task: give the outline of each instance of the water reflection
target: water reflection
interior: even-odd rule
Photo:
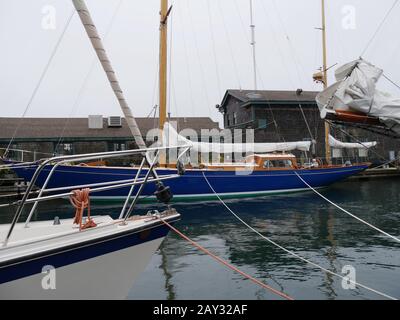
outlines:
[[[229,206],[247,223],[276,242],[306,258],[311,260],[340,275],[344,265],[353,265],[357,271],[357,281],[396,297],[400,297],[400,287],[397,282],[400,269],[399,245],[336,209],[314,194],[309,192],[295,195],[275,196],[249,200],[228,201]],[[208,249],[250,274],[297,299],[376,299],[380,297],[363,289],[344,290],[341,285],[341,279],[325,273],[302,262],[273,246],[242,225],[220,203],[175,204],[183,219],[176,226],[187,235]],[[215,262],[171,232],[145,271],[132,289],[129,299],[276,299],[276,297]],[[400,228],[399,188],[400,182],[396,180],[378,180],[361,183],[351,182],[339,184],[323,191],[324,195],[363,219],[398,237]],[[73,217],[74,211],[66,200],[40,205],[36,220],[53,219],[55,214],[62,218]],[[93,214],[110,214],[116,217],[121,209],[121,205],[92,205]],[[11,221],[13,210],[0,209],[1,222]],[[140,208],[141,213],[155,207],[147,205]]]

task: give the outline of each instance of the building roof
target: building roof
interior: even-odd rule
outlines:
[[[0,118],[0,140],[6,141],[11,139],[14,135],[14,139],[35,140],[47,140],[52,138],[56,139],[60,137],[67,138],[91,140],[128,138],[134,140],[131,133],[124,118],[122,118],[122,127],[108,127],[108,118],[103,118],[103,129],[89,129],[88,122],[88,117],[84,118]],[[171,122],[176,121],[178,130],[189,128],[198,132],[202,129],[219,129],[219,123],[207,117],[183,117],[181,118],[170,118]],[[135,118],[143,135],[146,135],[148,131],[158,126],[158,118]]]
[[[314,91],[289,91],[257,90],[235,90],[231,89],[226,91],[226,93],[220,106],[224,106],[229,96],[232,96],[241,101],[245,104],[252,103],[260,103],[265,102],[272,103],[277,102],[281,103],[283,102],[287,103],[294,102],[292,103],[305,102],[315,102],[316,95],[320,92]]]

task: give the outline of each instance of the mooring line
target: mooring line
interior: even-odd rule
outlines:
[[[196,242],[185,235],[177,229],[160,217],[158,218],[173,231],[181,237],[190,243],[194,246],[214,259],[227,267],[232,270],[240,274],[244,277],[248,279],[258,285],[270,291],[275,294],[288,300],[295,300],[288,295],[277,290],[269,286],[257,279],[251,276],[232,265],[223,259],[217,256]]]
[[[224,207],[231,213],[243,224],[248,228],[261,237],[273,245],[284,251],[289,254],[327,273],[340,278],[348,282],[365,289],[374,293],[381,296],[391,300],[398,300],[398,299],[374,289],[348,278],[327,269],[289,250],[285,248],[269,238],[265,236],[258,231],[247,223],[236,214],[222,199],[219,195],[214,189],[205,175],[203,171],[202,173],[204,178],[207,183],[212,191],[219,200]]]
[[[346,210],[327,198],[320,193],[314,188],[310,185],[296,172],[295,173],[304,184],[319,196],[340,210],[366,225],[384,235],[400,243],[400,239],[382,230],[375,226],[360,218]]]

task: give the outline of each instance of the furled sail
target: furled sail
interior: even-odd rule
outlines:
[[[376,146],[377,144],[377,142],[372,142],[352,143],[348,143],[342,142],[334,138],[333,136],[329,135],[329,143],[330,147],[338,149],[368,149]]]
[[[341,111],[348,111],[373,117],[378,119],[391,130],[400,133],[400,99],[393,97],[389,94],[381,91],[376,88],[377,83],[383,74],[383,70],[360,58],[341,67],[336,70],[335,75],[337,82],[323,91],[317,96],[316,100],[321,113],[321,117],[325,119],[329,113],[335,113]]]
[[[117,98],[125,118],[136,143],[139,148],[146,148],[146,146],[138,126],[130,108],[125,98],[122,90],[116,77],[115,71],[113,69],[95,25],[92,19],[84,0],[72,0],[72,1],[90,40],[94,49],[105,72],[115,95]]]
[[[166,122],[164,126],[163,137],[163,145],[176,146],[190,145],[192,151],[204,153],[214,153],[227,154],[247,152],[262,153],[281,151],[291,151],[296,150],[305,151],[309,151],[311,146],[312,141],[304,141],[281,143],[212,143],[191,141],[181,135],[179,135],[172,125]]]

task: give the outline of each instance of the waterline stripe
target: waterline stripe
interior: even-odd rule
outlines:
[[[322,270],[327,273],[340,278],[353,284],[368,290],[386,298],[392,300],[398,300],[398,299],[374,289],[360,283],[354,281],[349,278],[333,272],[305,258],[304,258],[297,254],[283,247],[274,241],[269,238],[265,236],[255,229],[248,224],[235,213],[219,196],[213,188],[209,182],[207,178],[203,172],[203,176],[210,188],[216,196],[229,212],[230,212],[243,224],[248,228],[261,237],[270,243],[289,254],[309,264]]]

